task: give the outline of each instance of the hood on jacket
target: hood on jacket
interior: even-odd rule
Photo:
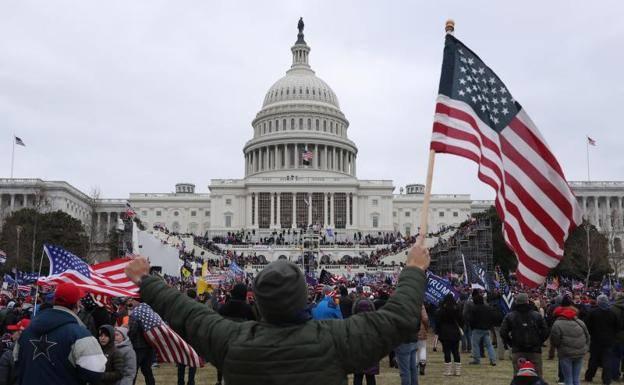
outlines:
[[[571,320],[575,318],[578,312],[576,308],[569,306],[571,307],[564,306],[560,306],[556,308],[555,309],[553,313],[556,317],[560,317]]]
[[[115,345],[114,342],[114,335],[115,330],[113,326],[109,325],[103,325],[98,330],[99,334],[104,333],[108,335],[109,337],[109,343],[105,346],[102,347],[104,348],[110,348],[110,347]]]
[[[75,323],[83,325],[77,316],[70,310],[64,307],[59,306],[55,306],[47,311],[38,313],[31,322],[29,328],[37,335],[47,334],[56,329],[67,324]]]
[[[304,322],[311,318],[310,312],[307,308],[307,287],[304,275],[297,265],[284,260],[277,260],[266,266],[257,276],[254,282],[254,287],[257,304],[263,319],[267,322],[274,324],[283,324]]]
[[[125,327],[115,327],[115,332],[117,332],[121,333],[124,339],[121,343],[115,343],[115,347],[131,346],[131,342],[128,336],[128,329]]]

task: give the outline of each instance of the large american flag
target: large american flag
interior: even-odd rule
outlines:
[[[203,362],[193,348],[165,323],[157,313],[147,304],[142,303],[132,311],[130,317],[139,322],[149,343],[156,349],[160,362],[178,363],[192,367],[197,367],[202,366]]]
[[[138,287],[128,279],[124,271],[125,267],[131,261],[128,259],[119,259],[90,266],[79,257],[60,247],[46,244],[44,250],[48,257],[50,262],[50,275],[47,277],[40,277],[38,283],[57,284],[63,282],[71,282],[88,292],[113,297],[138,297]]]
[[[506,243],[518,258],[517,278],[531,287],[541,284],[550,270],[559,263],[563,255],[564,242],[570,233],[582,220],[580,207],[565,178],[562,169],[540,133],[527,114],[498,77],[478,56],[452,35],[447,34],[431,144],[431,149],[440,153],[448,153],[471,159],[479,165],[478,178],[496,190],[495,206],[503,223],[503,232]]]

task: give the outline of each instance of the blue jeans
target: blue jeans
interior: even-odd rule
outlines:
[[[574,358],[576,359],[568,358],[559,358],[559,366],[562,372],[565,385],[580,385],[580,375],[583,363],[583,358]]]
[[[418,367],[416,358],[417,352],[417,343],[407,343],[398,346],[395,350],[397,360],[399,367],[401,381],[401,385],[418,385]]]
[[[473,329],[472,332],[472,356],[475,363],[480,363],[480,349],[479,347],[482,340],[483,344],[487,350],[490,362],[495,363],[496,361],[496,357],[494,349],[490,339],[490,334],[489,330]]]

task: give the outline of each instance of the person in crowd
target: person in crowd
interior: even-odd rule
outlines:
[[[621,367],[624,356],[624,293],[621,292],[616,294],[615,301],[611,309],[616,314],[618,326],[615,342],[613,349],[612,376],[613,380],[616,381],[620,379],[622,375]]]
[[[530,361],[522,359],[514,365],[518,367],[518,371],[514,373],[514,376],[510,384],[511,385],[548,385],[544,379],[539,375],[534,364]]]
[[[559,366],[563,375],[563,381],[565,385],[580,385],[580,375],[584,357],[589,348],[590,336],[585,324],[576,317],[578,312],[569,296],[564,296],[561,301],[559,306],[552,313],[556,318],[551,329],[550,340],[554,347],[556,348],[559,361]]]
[[[173,288],[169,288],[159,277],[149,275],[149,262],[143,257],[135,258],[126,268],[127,277],[140,287],[141,297],[183,338],[191,344],[201,356],[223,371],[227,385],[250,384],[331,384],[345,382],[348,374],[369,366],[404,341],[414,340],[416,336],[426,281],[425,270],[429,265],[429,252],[421,242],[417,242],[408,253],[405,268],[401,271],[396,289],[384,307],[378,311],[354,315],[345,320],[314,321],[307,306],[307,289],[304,274],[298,266],[285,260],[273,261],[257,275],[254,282],[255,296],[263,322],[247,322],[239,323],[225,319],[206,306],[199,304]]]
[[[462,316],[464,321],[464,335],[463,340],[465,340],[466,349],[461,351],[468,352],[472,352],[472,331],[470,325],[470,317],[474,304],[473,297],[479,294],[477,289],[474,289],[471,296],[469,293],[465,293],[460,302],[460,308],[462,312]],[[479,354],[482,352],[479,350]]]
[[[312,314],[315,320],[338,319],[342,319],[342,314],[339,305],[337,305],[333,298],[330,294],[335,290],[330,286],[326,285],[323,289],[323,293],[324,297],[317,305],[313,310]]]
[[[96,326],[94,318],[92,313],[95,309],[96,305],[91,299],[89,294],[88,294],[80,300],[79,305],[79,309],[77,314],[79,318],[87,329],[91,332],[94,337],[98,338],[98,329]]]
[[[340,309],[342,314],[342,318],[345,319],[350,317],[352,313],[353,301],[350,296],[346,287],[341,285],[339,290],[340,292]]]
[[[448,376],[452,375],[461,376],[461,362],[459,350],[459,343],[461,339],[463,331],[463,319],[461,310],[457,304],[453,295],[449,293],[443,299],[439,308],[436,313],[435,318],[436,332],[442,345],[445,365],[444,370],[444,375]]]
[[[61,283],[56,288],[54,300],[54,307],[38,313],[27,328],[22,333],[14,349],[14,355],[17,372],[21,385],[78,385],[86,382],[95,383],[101,378],[105,370],[107,360],[98,342],[82,324],[76,314],[78,310],[78,302],[82,296],[79,288],[71,283]]]
[[[496,340],[496,346],[497,360],[500,361],[505,359],[505,351],[506,353],[505,344],[500,335],[500,328],[504,317],[503,312],[501,307],[501,303],[502,299],[500,293],[496,292],[488,295],[487,301],[492,313],[493,333]]]
[[[485,304],[483,296],[480,294],[473,296],[473,305],[469,312],[470,326],[472,333],[472,354],[473,360],[469,363],[472,365],[476,365],[480,364],[480,345],[482,344],[487,351],[490,363],[490,365],[495,366],[496,364],[496,355],[490,337],[490,330],[494,325],[494,316],[491,307]]]
[[[548,328],[552,328],[552,326],[557,318],[557,317],[554,313],[555,309],[557,309],[561,304],[562,296],[558,295],[550,300],[550,302],[547,307],[545,313],[545,317],[547,324]],[[555,351],[556,349],[552,341],[550,342],[547,358],[549,360],[553,360],[555,355]]]
[[[15,369],[14,352],[14,348],[22,333],[30,324],[30,319],[24,318],[16,324],[7,326],[7,330],[9,334],[7,339],[3,338],[2,341],[2,352],[0,355],[0,385],[13,385],[17,383],[17,374]]]
[[[177,385],[185,385],[185,379],[186,365],[178,363],[177,366]],[[196,367],[190,367],[189,365],[188,372],[188,380],[187,385],[195,385],[195,377],[197,369]],[[196,301],[197,299],[197,295],[196,291],[192,289],[188,289],[186,292],[188,297]]]
[[[606,295],[602,294],[597,297],[597,307],[590,312],[586,319],[586,325],[590,335],[591,339],[589,351],[590,353],[587,370],[585,373],[585,381],[591,382],[596,373],[599,366],[602,367],[602,383],[606,385],[610,384],[612,380],[612,369],[611,365],[612,361],[611,353],[613,348],[618,330],[617,316],[610,308],[609,298]]]
[[[379,360],[372,365],[361,371],[356,371],[354,374],[353,381],[354,385],[362,385],[365,377],[366,379],[366,385],[376,385],[376,380],[375,376],[379,374]],[[356,300],[352,307],[351,314],[358,314],[375,311],[374,302],[367,298],[361,298]],[[401,371],[401,380],[403,385],[403,375]]]
[[[137,320],[130,317],[128,325],[129,327],[128,336],[134,349],[136,357],[136,368],[135,378],[133,384],[136,382],[136,378],[139,368],[144,378],[146,385],[155,385],[155,379],[152,370],[152,364],[155,358],[155,353],[152,347],[144,336],[144,332],[141,325]],[[139,302],[135,299],[129,299],[127,307],[130,314],[135,306],[138,306]]]
[[[115,331],[113,325],[102,325],[99,329],[99,333],[98,340],[107,359],[105,370],[104,374],[101,377],[95,384],[102,385],[115,385],[122,379],[124,370],[124,360],[120,353],[117,350],[115,344]]]
[[[533,363],[539,376],[543,377],[542,352],[542,345],[549,335],[549,331],[545,319],[534,309],[534,305],[530,303],[526,293],[518,293],[515,297],[512,309],[505,317],[502,322],[500,332],[503,342],[510,346],[512,351],[512,361],[514,373],[518,372],[518,360],[522,358]]]
[[[419,373],[421,376],[425,376],[425,371],[427,360],[427,342],[429,326],[430,324],[428,315],[424,305],[421,310],[420,327],[418,335],[418,340],[416,344],[417,352],[417,360],[419,369]]]
[[[246,302],[248,289],[246,285],[242,283],[238,283],[231,289],[229,300],[222,306],[218,310],[219,314],[228,319],[237,322],[241,322],[253,320],[257,319],[250,305]],[[216,385],[221,385],[223,374],[221,370],[217,367],[217,381]]]
[[[123,366],[122,378],[118,381],[116,385],[132,385],[137,371],[136,367],[137,363],[136,358],[136,354],[133,348],[130,340],[128,336],[128,332],[127,327],[115,327],[115,346],[124,363]]]

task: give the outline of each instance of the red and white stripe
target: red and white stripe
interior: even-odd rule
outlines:
[[[193,348],[187,343],[167,325],[163,323],[144,333],[151,344],[156,350],[161,362],[179,363],[192,367],[198,367],[203,366],[203,362]]]
[[[131,259],[118,259],[89,266],[91,277],[88,277],[74,270],[68,270],[63,273],[39,278],[38,284],[57,284],[63,282],[70,282],[84,289],[85,291],[110,297],[138,297],[139,288],[131,281],[127,277],[124,271],[126,266],[130,263]]]
[[[534,286],[543,283],[548,272],[558,264],[563,256],[564,243],[569,234],[583,220],[580,207],[567,182],[560,166],[541,135],[524,110],[520,111],[499,134],[483,122],[468,104],[440,94],[437,100],[431,147],[435,152],[455,154],[472,160],[479,165],[478,178],[496,190],[496,209],[503,223],[503,232],[506,243],[518,258],[517,276],[525,285]]]

